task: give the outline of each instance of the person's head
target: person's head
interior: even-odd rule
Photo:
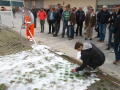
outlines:
[[[95,10],[93,8],[89,8],[89,13],[91,13]]]
[[[114,9],[112,9],[111,13],[112,11],[112,13],[116,12],[116,11],[115,7]]]
[[[71,13],[74,13],[75,11],[75,9],[73,7],[71,10]]]
[[[115,5],[114,7],[117,13],[120,9],[120,5]]]
[[[35,9],[37,7],[33,6],[32,9]]]
[[[79,7],[79,10],[82,11],[84,9],[81,7]]]
[[[40,10],[41,12],[45,10],[43,9],[42,7]]]
[[[60,8],[61,8],[61,4],[58,4],[57,7]]]
[[[71,8],[71,5],[69,4],[67,4],[68,8]]]
[[[68,11],[69,9],[68,5],[67,7],[66,5],[65,10]]]
[[[53,8],[50,8],[50,11],[53,11]]]
[[[88,7],[87,5],[87,7],[88,12],[90,8],[91,8],[93,7],[89,5]]]
[[[83,43],[79,42],[76,42],[74,49],[80,51],[84,50],[83,49]]]
[[[105,4],[102,8],[103,11],[106,12],[108,8],[107,4],[106,6]]]
[[[74,8],[75,12],[77,9],[75,6]]]
[[[29,14],[30,10],[28,8],[24,8],[25,14]]]

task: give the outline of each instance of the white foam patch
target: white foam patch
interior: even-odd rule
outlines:
[[[3,56],[0,57],[0,84],[3,84],[7,85],[8,89],[9,90],[32,90],[36,89],[41,90],[39,89],[50,90],[83,90],[87,89],[87,86],[89,86],[97,80],[99,80],[94,73],[91,76],[87,77],[83,76],[83,72],[79,72],[79,74],[74,74],[70,72],[71,70],[72,69],[76,67],[76,65],[72,64],[71,63],[56,55],[48,50],[49,47],[42,45],[33,45],[32,47],[33,49],[31,50],[20,52],[16,54],[14,54]]]

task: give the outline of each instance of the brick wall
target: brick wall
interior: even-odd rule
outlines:
[[[49,5],[54,5],[59,4],[57,3],[63,4],[64,1],[65,5],[70,4],[72,8],[73,6],[74,8],[74,6],[78,8],[79,7],[88,7],[86,6],[91,5],[95,10],[96,8],[96,4],[97,0],[44,0],[44,8],[48,8]]]

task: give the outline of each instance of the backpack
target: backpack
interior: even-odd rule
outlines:
[[[64,14],[64,20],[69,21],[70,17],[70,12],[69,11],[65,11]]]

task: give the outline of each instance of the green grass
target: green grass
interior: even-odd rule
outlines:
[[[0,90],[6,90],[7,88],[8,87],[4,84],[0,84]]]

